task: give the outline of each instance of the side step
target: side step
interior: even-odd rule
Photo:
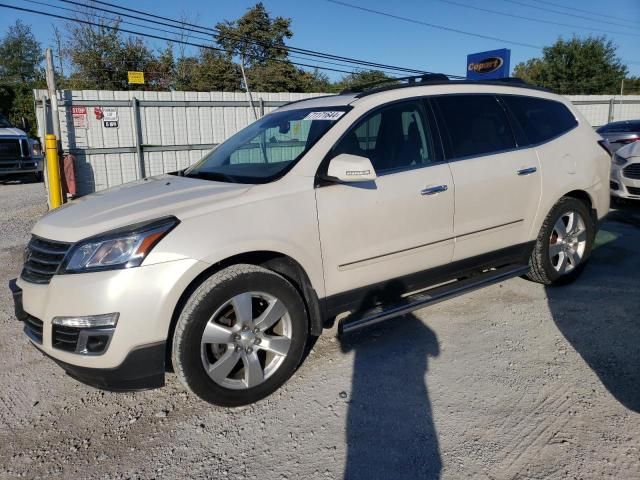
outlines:
[[[399,303],[392,305],[382,305],[366,311],[356,312],[341,320],[338,326],[338,334],[346,334],[381,322],[458,296],[502,281],[507,279],[528,273],[530,267],[521,265],[510,265],[500,268],[486,271],[472,277],[439,286],[404,297]]]

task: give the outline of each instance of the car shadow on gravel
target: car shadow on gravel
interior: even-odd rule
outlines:
[[[633,212],[613,211],[599,233],[589,263],[582,276],[572,284],[564,287],[547,287],[547,294],[550,311],[558,328],[593,371],[611,394],[625,407],[635,412],[640,412],[640,318],[639,314],[640,298],[640,255],[637,247],[640,243],[640,223],[635,223]]]
[[[377,327],[373,327],[360,334],[351,334],[340,338],[343,352],[355,351],[355,355],[346,429],[347,455],[344,476],[345,480],[364,479],[439,479],[442,466],[436,430],[433,419],[426,381],[429,357],[439,356],[439,348],[436,334],[414,315],[408,315]]]

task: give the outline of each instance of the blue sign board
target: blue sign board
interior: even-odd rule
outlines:
[[[473,80],[496,79],[509,77],[510,71],[510,49],[500,49],[470,54],[467,57],[467,78]]]

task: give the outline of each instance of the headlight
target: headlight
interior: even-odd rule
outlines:
[[[39,141],[33,141],[32,146],[32,153],[34,157],[38,157],[42,156],[42,149],[41,145]]]
[[[616,164],[621,166],[626,164],[628,160],[618,154],[617,153],[613,155],[613,162]]]
[[[65,264],[65,272],[70,273],[128,268],[139,266],[147,255],[159,241],[175,227],[179,222],[174,216],[128,227],[82,241],[75,245],[72,249]]]

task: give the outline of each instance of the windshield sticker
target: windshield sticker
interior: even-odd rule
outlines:
[[[305,120],[324,120],[333,121],[337,120],[346,113],[342,111],[318,111],[316,112],[312,112],[302,119]]]

